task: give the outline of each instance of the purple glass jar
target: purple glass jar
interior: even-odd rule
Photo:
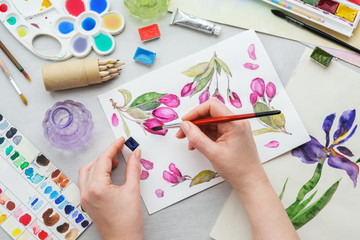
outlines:
[[[72,150],[78,148],[82,146],[90,139],[93,128],[92,116],[90,112],[85,108],[83,104],[69,100],[65,100],[67,101],[57,103],[50,109],[46,112],[44,121],[43,122],[44,132],[45,136],[53,147],[61,149],[66,150]]]

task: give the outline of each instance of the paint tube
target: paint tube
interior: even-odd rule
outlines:
[[[172,15],[170,22],[170,25],[176,24],[188,27],[197,30],[211,34],[219,35],[221,32],[221,27],[213,23],[199,18],[186,13],[182,11],[177,8],[175,8]]]

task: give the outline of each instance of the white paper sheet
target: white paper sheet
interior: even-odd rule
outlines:
[[[314,136],[321,144],[325,145],[325,133],[322,128],[325,117],[336,112],[336,117],[332,126],[330,142],[333,140],[333,135],[337,128],[339,119],[343,112],[355,109],[357,114],[351,130],[360,123],[359,111],[360,99],[357,95],[360,88],[360,75],[333,60],[328,68],[324,68],[310,59],[311,50],[307,48],[286,88],[287,92],[294,104],[310,135]],[[328,188],[338,180],[342,179],[332,199],[316,217],[297,231],[301,239],[353,239],[358,237],[357,230],[358,228],[360,205],[358,200],[360,196],[359,185],[355,189],[352,181],[345,171],[328,166],[327,159],[324,164],[320,181],[313,191],[309,193],[308,198],[315,190],[319,190],[309,205],[316,201]],[[282,202],[286,208],[294,202],[299,190],[311,177],[317,164],[305,164],[298,158],[288,153],[265,164],[264,167],[275,190],[279,195],[287,176],[289,178]],[[233,191],[227,200],[210,234],[213,239],[220,240],[251,239],[251,232],[248,217],[237,194]],[[354,135],[343,145],[352,151],[355,157],[347,157],[351,162],[356,162],[360,156],[360,150],[358,146],[360,139],[360,133],[358,128]],[[338,152],[338,148],[333,148]]]
[[[180,106],[173,108],[180,118],[199,104],[199,96],[204,90],[191,97],[180,97],[183,87],[193,81],[193,77],[189,77],[181,73],[200,63],[209,62],[216,52],[217,57],[225,63],[230,70],[223,68],[219,77],[219,91],[232,111],[236,113],[249,113],[254,111],[249,97],[252,92],[250,85],[253,79],[262,78],[267,85],[271,81],[276,87],[276,93],[271,102],[271,107],[282,110],[286,119],[285,129],[289,134],[282,132],[272,132],[256,136],[255,139],[262,163],[271,159],[309,140],[308,135],[291,103],[265,50],[254,31],[249,30],[199,52],[168,65],[121,86],[111,91],[99,96],[102,107],[116,137],[126,136],[119,111],[114,109],[110,99],[117,103],[117,106],[122,106],[124,102],[124,97],[118,90],[125,89],[132,94],[131,101],[144,93],[153,92],[177,95],[181,102]],[[207,170],[214,171],[208,160],[197,151],[192,152],[187,149],[187,140],[179,140],[174,137],[176,130],[169,130],[165,137],[148,133],[145,136],[145,131],[137,124],[127,119],[129,114],[123,113],[124,119],[127,123],[131,135],[141,146],[144,159],[150,161],[154,164],[154,168],[150,170],[142,169],[148,172],[149,177],[141,182],[141,190],[143,199],[150,214],[162,209],[183,199],[201,191],[222,181],[222,179],[217,177],[208,182],[189,187],[191,181],[187,180],[174,186],[163,178],[164,171],[169,171],[169,165],[173,162],[183,175],[187,175],[193,178],[202,171]],[[226,76],[226,71],[231,72],[229,77],[231,92],[236,92],[240,97],[242,104],[242,108],[236,108],[230,104],[227,95],[228,80]],[[252,130],[264,129],[265,127],[256,119],[251,119]],[[259,69],[251,70],[244,67],[245,63],[257,64]],[[214,75],[210,89],[210,96],[214,93],[216,82],[216,76]],[[274,141],[280,145],[276,149],[263,146]],[[155,192],[158,188],[164,191],[164,197],[158,198]],[[249,55],[248,50],[252,44],[255,48],[255,55]],[[126,160],[131,153],[129,149],[124,148],[123,152]],[[178,118],[168,123],[179,122]],[[115,126],[111,122],[115,116]],[[160,107],[167,107],[162,104]]]

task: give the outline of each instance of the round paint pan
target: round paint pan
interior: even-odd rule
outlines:
[[[91,37],[92,44],[95,52],[100,55],[108,55],[112,53],[114,51],[115,47],[115,42],[113,36],[105,31],[101,30],[98,34]]]
[[[29,33],[29,29],[28,27],[24,25],[19,25],[21,26],[17,27],[15,31],[16,31],[18,37],[23,38],[27,37]]]
[[[84,35],[90,36],[95,35],[97,35],[100,30],[102,26],[102,20],[98,14],[94,12],[90,11],[80,14],[79,16],[76,20],[75,24],[78,26],[78,31]]]
[[[75,23],[76,22],[76,18],[69,16],[64,16],[66,17],[62,17],[56,20],[53,26],[54,26],[54,29],[53,29],[56,34],[57,35],[62,38],[68,38],[74,35],[77,29],[77,27]]]
[[[89,4],[89,8],[90,10],[98,13],[99,14],[101,14],[109,11],[110,7],[110,4],[108,0],[90,0]]]
[[[8,3],[10,2],[4,1],[0,1],[0,15],[4,14],[8,14],[11,10],[11,4]]]
[[[91,44],[90,37],[84,35],[80,33],[76,33],[78,34],[74,35],[70,42],[70,48],[73,55],[78,58],[82,58],[85,57],[91,52],[92,48]]]
[[[111,34],[114,35],[120,34],[124,29],[125,27],[125,20],[123,16],[117,12],[112,11],[107,13],[102,16],[103,24],[103,26],[101,26]]]
[[[14,13],[12,13],[7,16],[6,17],[6,21],[5,19],[4,24],[7,24],[12,27],[16,27],[19,23],[19,19],[20,19],[18,15]]]

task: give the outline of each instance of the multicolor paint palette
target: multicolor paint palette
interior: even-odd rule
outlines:
[[[135,61],[149,65],[152,65],[155,59],[156,55],[156,53],[150,51],[142,48],[138,47],[133,58]]]
[[[349,1],[345,0],[280,0],[263,0],[263,1],[292,13],[292,14],[297,15],[315,23],[340,33],[346,36],[351,37],[360,20],[360,15],[358,14],[360,10],[360,0],[353,0]]]
[[[26,47],[32,52],[38,56],[45,59],[58,61],[65,60],[73,56],[80,58],[87,56],[93,48],[98,55],[107,55],[112,53],[115,48],[115,42],[113,36],[122,32],[125,27],[125,21],[123,17],[119,12],[113,11],[109,12],[110,4],[108,0],[65,0],[61,1],[43,0],[0,0],[0,19],[10,32]],[[61,48],[57,54],[53,55],[45,55],[41,49],[34,48],[34,40],[46,36],[54,39],[60,44]]]
[[[36,148],[13,126],[0,114],[0,225],[13,239],[26,240],[38,239],[43,240],[56,240],[60,239],[73,240],[77,238],[92,222],[88,215],[81,210],[80,203],[80,192],[78,186],[65,176],[66,175],[53,164]]]

